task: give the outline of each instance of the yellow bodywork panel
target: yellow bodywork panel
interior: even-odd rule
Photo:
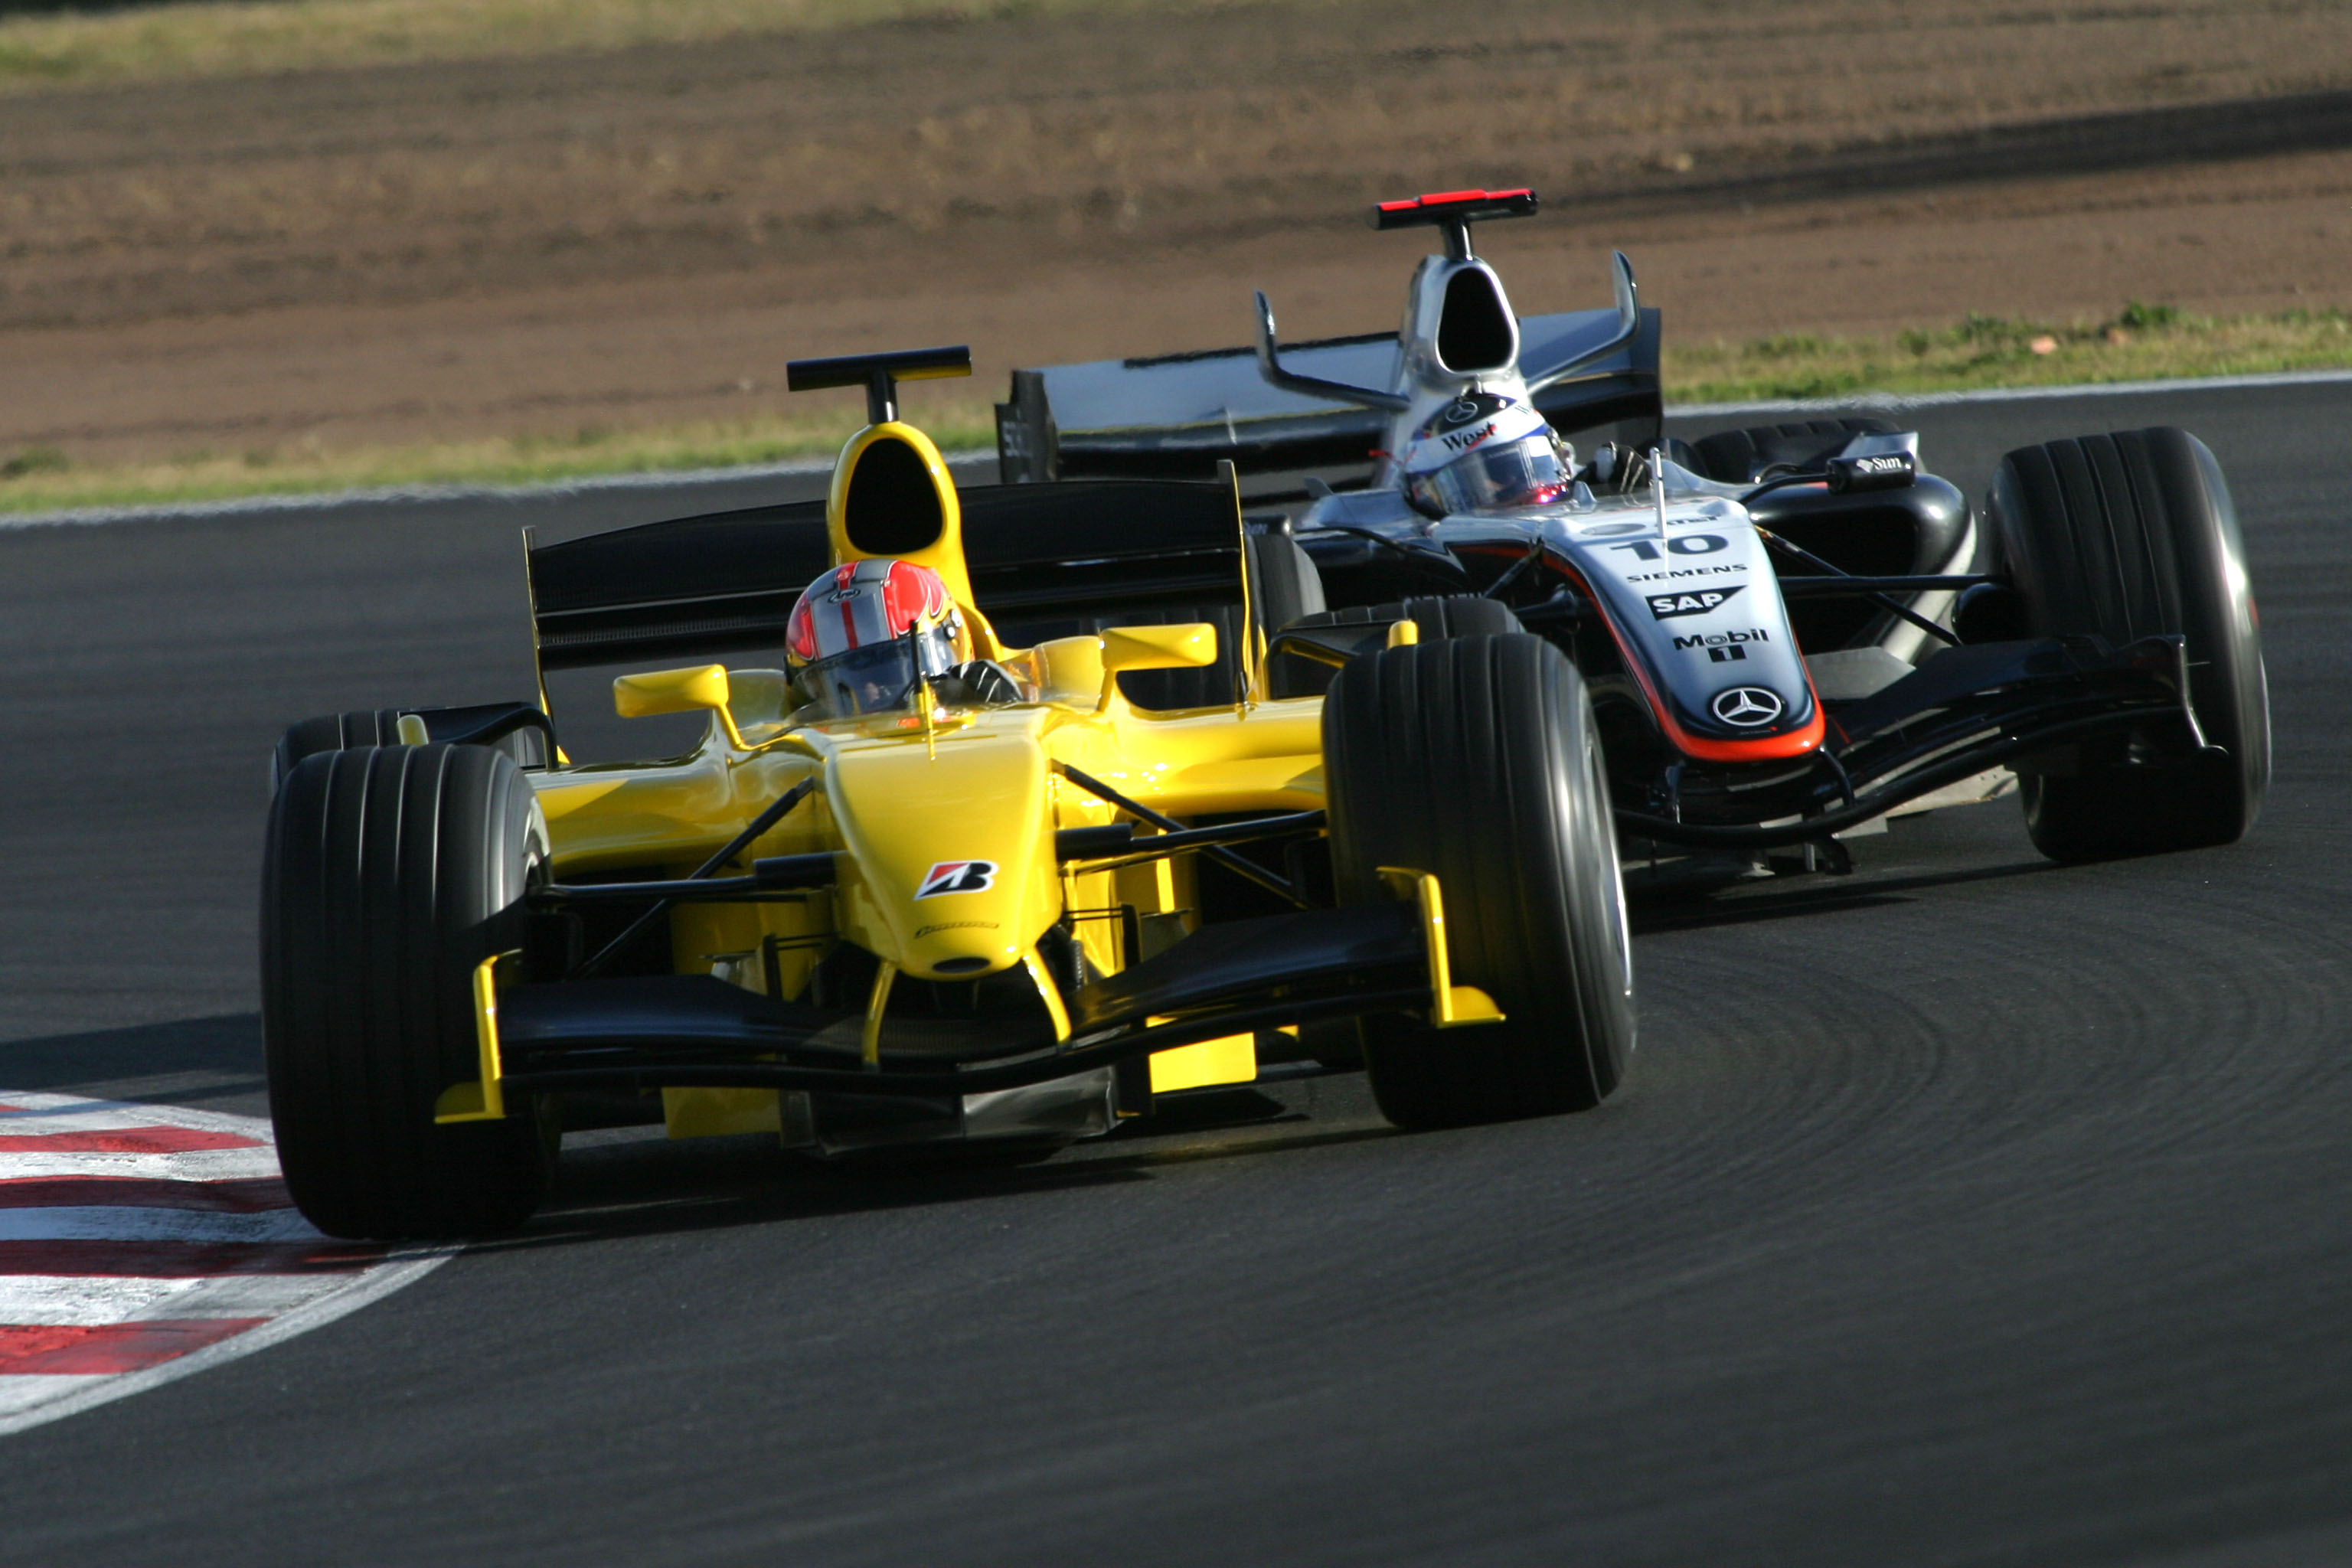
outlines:
[[[1199,928],[1195,856],[1093,869],[1066,868],[1055,850],[1056,831],[1119,822],[1122,813],[1063,771],[1078,770],[1150,811],[1183,823],[1223,813],[1312,810],[1325,805],[1320,698],[1265,700],[1255,669],[1238,700],[1186,711],[1139,710],[1118,689],[1121,670],[1207,667],[1217,659],[1218,627],[1210,624],[1117,627],[1007,651],[971,606],[956,490],[934,446],[895,421],[867,427],[844,448],[827,512],[835,561],[886,554],[937,569],[971,618],[976,652],[1002,662],[1032,693],[1025,702],[795,721],[786,673],[700,666],[622,677],[614,689],[623,715],[706,710],[714,717],[696,752],[669,761],[535,769],[557,879],[663,880],[694,872],[790,788],[813,782],[807,799],[714,875],[746,876],[758,858],[835,853],[840,880],[832,888],[757,901],[682,902],[667,914],[674,969],[799,999],[828,948],[849,943],[878,962],[870,993],[824,997],[826,1008],[869,1014],[858,1037],[870,1065],[895,1009],[931,1005],[893,976],[951,985],[1022,967],[1034,978],[1057,1038],[1074,1030],[1037,944],[1066,919],[1093,972],[1110,974],[1147,961]],[[781,1099],[773,1089],[665,1089],[665,1121],[674,1138],[781,1130]],[[1244,1033],[1151,1055],[1153,1092],[1256,1081],[1255,1037]],[[1399,878],[1398,896],[1421,902],[1435,978],[1431,1014],[1443,1024],[1500,1016],[1489,998],[1446,978],[1442,903],[1431,878]],[[875,542],[896,531],[907,538],[886,552]]]
[[[910,710],[833,718],[803,707],[789,672],[706,664],[623,675],[613,687],[621,717],[701,711],[711,716],[694,751],[667,760],[533,768],[555,881],[667,884],[692,875],[746,879],[710,899],[666,900],[667,889],[630,888],[558,934],[607,944],[646,909],[662,910],[670,970],[815,1007],[826,1036],[842,1025],[870,1070],[882,1067],[885,1040],[961,1039],[941,1024],[972,1016],[996,1027],[1013,969],[1034,986],[1045,1016],[1003,1037],[1025,1050],[1043,1034],[1081,1051],[1103,1037],[1104,1018],[1063,995],[1067,961],[1104,976],[1149,962],[1200,929],[1200,855],[1123,863],[1120,835],[1087,834],[1062,860],[1056,834],[1142,817],[1134,843],[1147,854],[1151,834],[1230,814],[1312,811],[1325,805],[1321,698],[1270,699],[1246,567],[1241,572],[1240,672],[1230,701],[1172,712],[1137,709],[1118,686],[1122,671],[1212,668],[1220,657],[1217,624],[1126,626],[1008,650],[974,604],[956,486],[936,446],[894,417],[864,428],[841,451],[825,511],[832,560],[899,559],[937,571],[963,616],[971,657],[1001,664],[1023,699],[988,706],[971,700],[972,676],[917,680]],[[812,1137],[811,1098],[794,1089],[665,1086],[664,1123],[671,1138],[756,1133]],[[1427,945],[1431,1021],[1444,1027],[1501,1019],[1492,997],[1451,980],[1442,891],[1433,875],[1392,867],[1392,891],[1418,908]],[[489,1120],[505,1114],[498,1016],[499,962],[488,959],[473,974],[479,1077],[441,1095],[436,1121]],[[1152,1093],[1257,1081],[1256,1035],[1244,1032],[1150,1054]],[[736,844],[746,826],[801,785],[809,787],[754,840]],[[1251,547],[1235,491],[1232,535],[1245,563]],[[754,878],[764,858],[828,857],[778,868]],[[1391,647],[1415,639],[1409,619],[1390,632]],[[625,963],[642,973],[647,949],[630,945]]]
[[[1256,1058],[1254,1034],[1242,1034],[1157,1052],[1150,1058],[1151,1089],[1155,1094],[1198,1087],[1254,1082],[1256,1077]]]
[[[1437,876],[1412,868],[1382,867],[1377,871],[1396,893],[1417,902],[1424,933],[1432,986],[1429,1023],[1442,1028],[1505,1021],[1506,1016],[1487,993],[1475,986],[1452,984],[1449,944],[1445,926],[1442,889]]]
[[[833,897],[797,903],[679,905],[671,915],[680,973],[706,969],[703,954],[755,948],[766,938],[849,941],[918,979],[971,979],[1019,964],[1066,910],[1104,912],[1077,931],[1097,970],[1126,968],[1193,927],[1190,858],[1065,879],[1053,847],[1056,828],[1112,823],[1116,810],[1055,774],[1055,763],[1074,764],[1150,808],[1179,818],[1238,810],[1311,809],[1323,805],[1318,699],[1257,703],[1241,721],[1230,707],[1171,713],[1138,710],[1118,697],[1096,711],[1104,679],[1097,637],[1046,647],[1076,679],[1066,698],[992,709],[948,710],[927,727],[914,715],[890,714],[806,725],[792,733],[793,747],[751,750],[714,725],[698,752],[671,762],[582,766],[531,773],[551,825],[555,875],[681,876],[695,868],[781,794],[814,773],[818,790],[724,873],[742,875],[755,858],[843,850],[844,879]],[[1121,952],[1119,907],[1132,907],[1142,928],[1142,952]],[[785,963],[784,996],[795,995],[814,952],[798,950]],[[1148,627],[1181,644],[1190,628]]]
[[[666,1131],[670,1139],[781,1132],[780,1096],[775,1089],[692,1087],[667,1087],[662,1089]]]
[[[849,439],[837,458],[828,496],[827,523],[834,561],[840,563],[877,557],[905,560],[937,571],[958,605],[976,613],[962,541],[960,498],[951,475],[936,445],[921,430],[899,421],[866,426]],[[886,548],[870,548],[857,537],[860,514],[869,504],[866,493],[887,489],[899,511],[912,513],[912,500],[907,492],[910,468],[930,493],[920,499],[929,525],[914,533],[893,529]]]
[[[497,971],[501,961],[520,956],[513,952],[485,958],[474,969],[471,980],[478,1055],[478,1080],[452,1085],[436,1098],[435,1121],[441,1124],[504,1119],[505,1110],[502,1088],[503,1072],[497,1020]]]
[[[1045,710],[1015,710],[939,733],[933,741],[890,732],[821,736],[823,789],[845,855],[837,904],[841,935],[921,979],[970,979],[1017,964],[1061,914],[1046,752],[1038,733]]]
[[[682,668],[617,678],[614,684],[615,711],[620,718],[634,718],[706,710],[715,715],[737,750],[747,744],[731,714],[730,674],[722,665],[712,665]]]
[[[626,675],[614,681],[615,712],[622,718],[634,718],[694,710],[724,709],[730,696],[728,670],[723,666],[713,664]]]

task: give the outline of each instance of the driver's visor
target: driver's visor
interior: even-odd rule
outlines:
[[[1564,491],[1570,478],[1561,466],[1556,447],[1549,437],[1538,434],[1504,446],[1467,453],[1431,477],[1447,512],[1470,512],[1539,504],[1555,499]]]
[[[842,718],[904,709],[915,702],[919,638],[902,637],[854,648],[811,663],[801,675],[801,684],[808,700],[830,717]]]

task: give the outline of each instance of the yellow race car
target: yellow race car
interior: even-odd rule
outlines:
[[[295,725],[279,747],[264,879],[263,998],[272,1112],[290,1193],[314,1224],[342,1237],[464,1236],[518,1225],[543,1198],[568,1096],[655,1093],[672,1137],[768,1132],[822,1157],[919,1148],[1025,1160],[1150,1114],[1157,1095],[1333,1071],[1367,1070],[1382,1112],[1404,1127],[1454,1125],[1590,1108],[1615,1088],[1635,1041],[1633,983],[1616,849],[1590,701],[1569,659],[1489,600],[1437,600],[1322,615],[1306,559],[1279,521],[1245,519],[1234,481],[1116,480],[958,490],[932,441],[896,416],[897,378],[969,373],[961,348],[794,363],[793,386],[866,385],[870,420],[843,448],[826,500],[656,524],[529,551],[539,698],[509,705],[339,715]],[[619,714],[707,713],[701,743],[679,758],[572,765],[558,744],[543,672],[616,662]],[[761,668],[729,668],[711,654],[782,648]]]

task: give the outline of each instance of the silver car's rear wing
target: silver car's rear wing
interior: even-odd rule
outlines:
[[[1008,484],[1083,478],[1209,478],[1220,459],[1234,462],[1254,498],[1283,493],[1310,472],[1342,489],[1368,476],[1389,416],[1378,410],[1321,400],[1269,385],[1261,376],[1255,345],[1149,358],[1111,360],[1013,372],[1010,399],[997,405],[999,455]],[[1562,435],[1646,447],[1660,440],[1659,314],[1644,308],[1633,340],[1536,395],[1537,406]],[[1284,344],[1282,364],[1303,375],[1355,386],[1387,387],[1396,380],[1397,335],[1391,332]],[[1519,317],[1520,364],[1537,367],[1573,362],[1621,334],[1619,311],[1607,309]]]

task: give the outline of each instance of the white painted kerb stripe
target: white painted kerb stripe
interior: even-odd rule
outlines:
[[[272,1146],[191,1151],[169,1153],[44,1152],[0,1155],[0,1179],[110,1177],[202,1181],[275,1178],[280,1173]]]
[[[0,1138],[73,1131],[111,1131],[142,1127],[171,1126],[251,1137],[267,1145],[273,1138],[268,1121],[164,1105],[148,1105],[70,1095],[0,1091]]]
[[[350,1270],[175,1277],[50,1274],[0,1276],[0,1324],[33,1331],[100,1330],[142,1322],[266,1319],[194,1352],[131,1372],[0,1373],[0,1436],[24,1430],[247,1355],[352,1312],[422,1277],[454,1254],[454,1247],[392,1251]],[[75,1096],[0,1092],[0,1181],[61,1177],[130,1176],[177,1184],[278,1177],[271,1127],[266,1120],[162,1106],[133,1105]],[[28,1201],[0,1207],[0,1243],[121,1243],[132,1247],[184,1245],[200,1259],[203,1248],[224,1244],[337,1247],[288,1206],[245,1213],[198,1208]],[[122,1133],[167,1126],[254,1140],[251,1147],[138,1154],[7,1152],[8,1140],[69,1134]],[[17,1187],[16,1193],[37,1200],[38,1188]]]
[[[347,1285],[236,1336],[142,1372],[106,1376],[48,1376],[26,1374],[0,1378],[0,1436],[59,1419],[247,1355],[341,1318],[418,1279],[454,1255],[454,1248],[404,1253],[356,1278]],[[37,1389],[11,1387],[16,1384],[42,1385]]]
[[[21,1325],[94,1326],[162,1319],[175,1320],[273,1317],[299,1307],[319,1291],[313,1277],[257,1274],[205,1278],[132,1279],[85,1276],[0,1276],[0,1322]]]

